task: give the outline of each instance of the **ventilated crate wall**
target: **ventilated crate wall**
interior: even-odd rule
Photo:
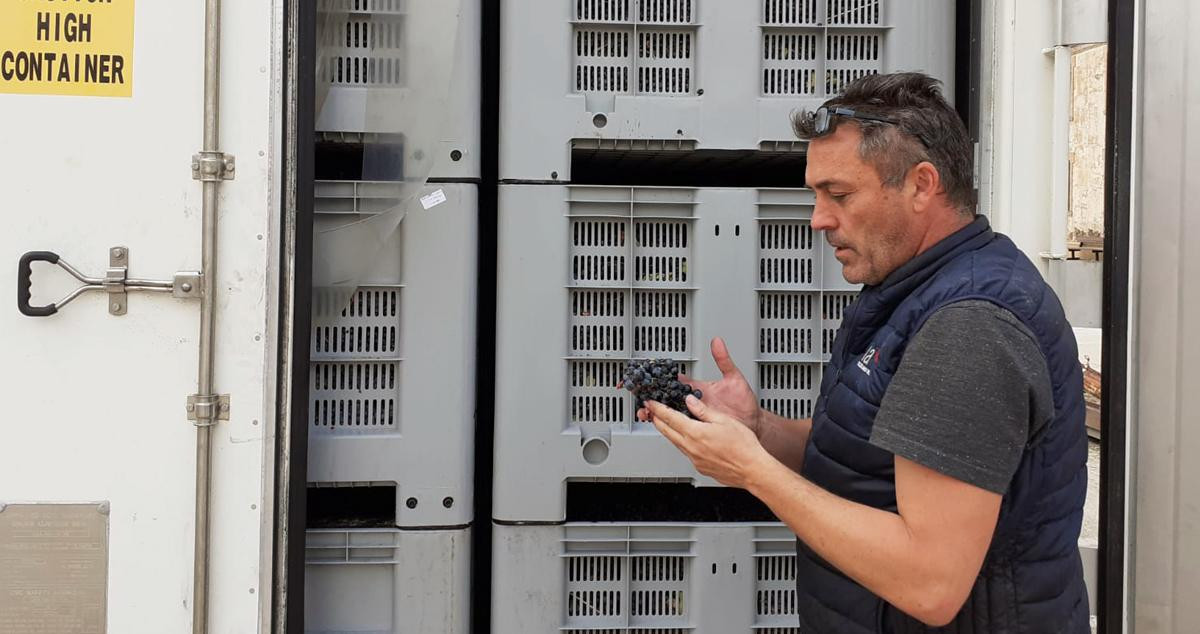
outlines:
[[[627,631],[631,628],[686,626],[688,622],[687,609],[691,562],[690,541],[686,539],[675,541],[659,540],[640,542],[634,537],[617,537],[618,541],[595,544],[568,537],[564,544],[566,551],[563,560],[566,571],[565,605],[566,609],[564,625],[569,628],[616,627],[616,631]],[[645,553],[636,552],[639,548],[649,550]]]
[[[694,202],[687,190],[677,190],[662,198],[639,198],[639,189],[588,189],[575,190],[568,204],[569,335],[567,363],[571,424],[597,423],[645,426],[634,418],[635,404],[628,392],[617,387],[628,359],[670,358],[681,362],[676,370],[686,373],[693,358],[691,306],[694,289],[689,274],[694,244]]]
[[[762,95],[776,97],[828,97],[839,93],[845,85],[862,76],[882,72],[884,68],[885,39],[891,32],[885,17],[885,10],[890,8],[884,0],[761,0],[763,12],[762,43]]]
[[[398,423],[400,352],[400,287],[362,287],[356,290],[348,307],[340,307],[335,300],[335,295],[327,291],[314,293],[312,348],[310,352],[310,419],[313,432],[334,434],[361,433],[387,433],[396,431]]]
[[[823,363],[827,362],[845,310],[857,295],[840,277],[841,268],[823,237],[811,227],[813,198],[809,192],[774,190],[760,192],[757,249],[758,338],[757,388],[761,407],[790,418],[811,418],[819,391]]]
[[[305,549],[305,631],[310,634],[342,634],[346,632],[369,632],[379,634],[399,634],[407,632],[445,632],[449,634],[467,634],[469,615],[469,586],[470,530],[403,531],[392,529],[357,529],[337,530],[313,529],[308,531]]]
[[[828,359],[832,351],[833,344],[847,309],[858,295],[853,292],[827,292],[822,295],[822,336],[821,347],[823,358]]]
[[[383,87],[400,87],[404,85],[408,60],[406,54],[406,24],[402,1],[398,0],[322,0],[319,5],[319,46],[328,63],[324,69],[325,75],[317,80],[327,82],[332,86]]]
[[[818,394],[821,377],[821,368],[818,364],[808,363],[759,363],[757,368],[758,376],[757,391],[761,408],[789,418],[811,418]]]
[[[372,265],[355,289],[313,289],[309,382],[309,481],[324,484],[362,483],[396,485],[396,526],[406,527],[467,525],[472,521],[473,419],[477,217],[475,185],[444,184],[428,186],[420,196],[441,189],[447,201],[427,211],[418,205],[406,215],[395,235],[378,253],[318,254],[325,258],[371,258]],[[401,185],[393,182],[319,181],[315,183],[314,231],[325,231],[370,217],[400,204]]]
[[[375,274],[374,284],[356,288],[347,305],[344,291],[314,288],[310,356],[309,415],[312,433],[332,435],[390,433],[398,432],[400,388],[402,271],[398,259],[386,257]],[[315,185],[314,211],[323,222],[347,222],[394,207],[399,203],[399,184],[378,182],[322,181]],[[367,0],[344,0],[361,4]]]
[[[797,622],[795,536],[785,526],[761,527],[756,533],[754,542],[755,574],[755,634],[800,634]]]
[[[626,634],[727,634],[731,632],[772,631],[781,634],[796,634],[794,536],[782,525],[752,524],[631,524],[604,523],[555,526],[495,526],[494,531],[493,631],[497,634],[550,631]],[[524,607],[532,604],[546,607],[533,614]]]
[[[850,284],[829,285],[828,277],[840,277],[840,268],[821,235],[810,227],[813,193],[801,190],[710,189],[531,185],[504,185],[500,187],[497,339],[497,393],[494,498],[495,518],[508,521],[564,521],[564,486],[570,480],[689,482],[711,487],[717,483],[698,474],[689,461],[648,423],[636,421],[634,398],[617,385],[630,358],[672,358],[688,375],[704,380],[720,376],[708,349],[712,337],[722,337],[765,408],[794,419],[812,416],[830,335],[836,331],[845,302],[855,294]]]
[[[789,148],[795,140],[789,117],[798,108],[814,109],[853,79],[872,73],[919,69],[945,81],[946,95],[953,97],[955,4],[952,0],[582,0],[548,3],[541,0],[510,0],[502,9],[501,127],[500,178],[508,181],[571,182],[570,148],[650,148],[680,152],[696,149],[749,150]]]
[[[572,90],[579,93],[592,92],[623,94],[679,96],[691,93],[695,80],[696,36],[694,0],[581,0],[575,4],[575,18],[573,22],[574,67]]]
[[[446,113],[445,121],[425,123],[444,127],[420,152],[436,152],[432,177],[464,179],[479,177],[481,71],[479,50],[481,31],[480,0],[461,0],[457,32],[446,29],[449,37],[457,37],[452,59],[429,59],[430,51],[422,49],[420,30],[414,38],[413,29],[430,29],[421,23],[441,16],[429,9],[410,11],[410,0],[318,0],[317,35],[318,41],[317,70],[318,94],[327,94],[317,115],[315,129],[326,142],[379,143],[383,134],[390,143],[411,135],[394,114],[423,100],[446,99],[446,106],[436,111]],[[441,67],[446,84],[436,87],[428,77],[423,78],[421,65]],[[427,110],[436,106],[421,103]]]

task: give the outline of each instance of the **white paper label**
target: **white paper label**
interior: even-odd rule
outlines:
[[[424,209],[428,210],[447,201],[447,197],[442,189],[438,189],[430,194],[422,197],[420,201]]]

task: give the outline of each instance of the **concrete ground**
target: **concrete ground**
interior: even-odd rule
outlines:
[[[1088,474],[1088,487],[1079,545],[1094,548],[1098,547],[1099,511],[1100,489],[1099,485],[1100,465],[1100,443],[1094,439],[1089,441]],[[1099,370],[1102,362],[1101,329],[1091,328],[1075,328],[1075,334],[1079,349],[1080,362],[1089,364],[1093,368]],[[1094,634],[1097,630],[1097,624],[1093,615],[1092,630]],[[1091,609],[1096,610],[1094,604]]]
[[[1099,511],[1099,500],[1100,490],[1099,486],[1100,466],[1100,446],[1098,441],[1090,439],[1089,446],[1088,473],[1088,488],[1081,534],[1079,542],[1081,546],[1097,547],[1098,543]]]
[[[1085,506],[1085,511],[1080,539],[1080,545],[1096,547],[1098,543],[1100,452],[1099,441],[1091,440],[1089,444],[1088,473],[1088,491]],[[1074,332],[1078,344],[1080,363],[1089,363],[1091,367],[1097,370],[1101,368],[1102,354],[1101,340],[1102,330],[1097,328],[1075,328]]]

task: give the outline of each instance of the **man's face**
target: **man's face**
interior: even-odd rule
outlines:
[[[861,133],[857,125],[842,123],[832,134],[810,141],[805,182],[816,192],[816,204],[812,220],[812,228],[825,232],[825,238],[835,249],[835,256],[843,266],[843,276],[848,282],[875,285],[881,282],[892,272],[915,255],[916,249],[913,238],[917,219],[913,211],[911,188],[907,182],[898,188],[886,187],[873,165],[862,160],[859,153]]]

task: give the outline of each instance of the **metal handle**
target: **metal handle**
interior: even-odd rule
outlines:
[[[104,277],[88,277],[54,253],[46,251],[27,252],[20,260],[17,284],[19,310],[24,315],[34,317],[45,317],[53,315],[82,294],[92,291],[101,291],[109,293],[109,313],[115,315],[124,315],[126,311],[126,297],[129,292],[142,291],[170,293],[179,298],[196,298],[202,295],[201,283],[203,278],[199,272],[177,272],[172,280],[150,280],[129,278],[127,272],[129,252],[126,247],[114,247],[109,249],[110,265]],[[60,267],[82,284],[56,303],[45,306],[30,306],[33,262],[45,262]]]
[[[32,284],[32,263],[37,262],[45,262],[51,264],[58,264],[60,258],[57,254],[47,251],[31,251],[22,256],[19,263],[17,285],[17,302],[19,311],[24,315],[32,317],[47,317],[56,314],[58,310],[58,306],[54,304],[43,306],[34,306],[30,305]]]

